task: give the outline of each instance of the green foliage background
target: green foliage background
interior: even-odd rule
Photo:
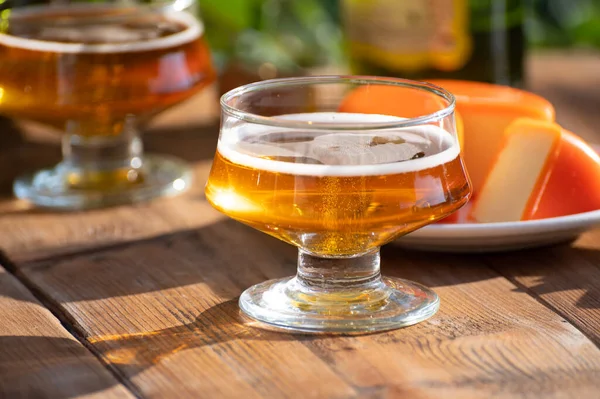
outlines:
[[[600,0],[532,0],[531,16],[528,21],[529,43],[535,47],[592,47],[600,50]]]
[[[207,36],[215,53],[217,65],[222,66],[233,53],[243,63],[251,64],[270,62],[284,70],[290,70],[340,61],[342,57],[342,34],[339,22],[338,0],[199,0],[201,11],[207,27]],[[530,47],[591,47],[600,49],[600,0],[504,0],[507,12],[506,23],[511,24],[511,16],[520,21],[520,14],[525,11],[527,34]],[[470,0],[472,15],[472,30],[484,30],[490,27],[489,10],[495,0]]]

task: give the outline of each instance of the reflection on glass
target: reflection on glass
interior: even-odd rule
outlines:
[[[67,2],[56,5],[40,5],[5,9],[0,16],[0,114],[39,122],[63,132],[63,161],[54,168],[21,178],[14,185],[16,195],[42,206],[70,209],[97,207],[141,200],[182,191],[189,185],[190,174],[186,165],[175,158],[144,155],[137,129],[158,113],[192,96],[214,79],[209,52],[203,37],[204,27],[194,15],[194,2],[105,2]]]
[[[250,288],[241,295],[240,304],[243,311],[255,319],[285,328],[304,331],[359,332],[390,329],[419,322],[434,314],[440,302],[434,292],[418,284],[397,278],[381,278],[379,266],[379,247],[398,237],[446,216],[460,207],[469,199],[470,187],[461,158],[453,120],[454,100],[450,94],[432,85],[396,79],[372,78],[314,77],[267,81],[241,87],[226,94],[222,99],[222,127],[217,152],[206,188],[206,196],[213,206],[231,217],[299,248],[298,271],[296,277],[268,281]],[[382,99],[370,98],[383,86],[392,88],[392,99],[408,104],[406,118],[386,112],[374,113],[371,105]]]

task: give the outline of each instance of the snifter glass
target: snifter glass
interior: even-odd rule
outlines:
[[[144,154],[139,132],[153,116],[190,97],[214,80],[215,76],[204,34],[203,24],[196,15],[196,0],[159,1],[64,1],[33,5],[28,2],[0,2],[0,114],[41,123],[62,133],[63,160],[53,168],[19,178],[14,185],[15,195],[41,206],[62,209],[86,209],[140,201],[181,192],[189,186],[192,174],[188,165],[179,159],[167,156]]]
[[[328,76],[320,76],[265,81],[243,86],[229,92],[221,98],[222,122],[217,151],[206,188],[206,197],[215,208],[237,220],[299,248],[297,276],[267,281],[249,288],[239,297],[240,308],[250,317],[277,327],[300,331],[357,333],[397,328],[425,320],[437,311],[440,299],[433,291],[417,283],[397,278],[381,277],[379,247],[396,238],[449,215],[467,202],[471,189],[460,154],[454,117],[454,98],[450,93],[431,84],[391,78]]]

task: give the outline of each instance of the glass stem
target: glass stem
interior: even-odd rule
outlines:
[[[81,126],[71,125],[63,137],[62,146],[63,160],[60,165],[64,173],[68,185],[73,188],[90,189],[114,188],[125,185],[130,185],[140,182],[142,178],[141,171],[142,164],[143,146],[137,130],[132,123],[125,123],[123,130],[117,135],[90,135],[81,130]]]
[[[342,291],[346,292],[351,291],[359,291],[371,289],[379,287],[382,283],[380,271],[380,254],[379,249],[359,257],[345,258],[322,258],[311,255],[299,249],[298,262],[298,269],[296,279],[297,284],[314,293],[323,292]]]

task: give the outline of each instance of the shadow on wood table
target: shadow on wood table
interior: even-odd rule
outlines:
[[[516,284],[519,290],[526,291],[542,298],[555,293],[569,295],[575,307],[582,309],[600,309],[600,250],[581,248],[565,244],[490,256],[486,256],[484,261],[496,271]]]
[[[314,342],[332,337],[286,333],[258,328],[249,328],[255,323],[241,315],[236,298],[213,306],[204,311],[192,322],[165,329],[132,334],[124,334],[88,338],[88,347],[118,374],[124,373],[130,379],[164,360],[182,351],[214,345],[222,346],[233,340],[243,340],[249,344],[255,341],[275,342],[280,341],[292,342],[297,340]],[[4,377],[9,377],[18,394],[36,395],[64,399],[106,390],[108,386],[81,366],[80,357],[86,350],[75,341],[63,338],[16,336],[0,336],[0,348],[20,346],[30,348],[30,358],[22,358],[17,361],[13,358],[4,358],[0,350],[0,371]],[[49,354],[56,347],[67,349],[60,352],[60,357],[49,357],[44,360],[50,364],[56,364],[59,368],[52,368],[53,374],[64,376],[68,376],[68,381],[52,381],[52,376],[33,375],[28,367],[19,368],[20,364],[26,365],[39,360],[39,353]],[[49,379],[57,389],[57,392],[37,392],[37,379]],[[76,391],[62,391],[57,388],[66,386],[78,386]],[[128,386],[133,392],[137,391],[136,386]],[[39,384],[47,388],[49,384]]]
[[[109,336],[91,337],[89,341],[108,363],[129,368],[127,375],[136,374],[178,352],[184,350],[225,343],[234,340],[256,341],[260,340],[273,341],[293,341],[303,337],[307,339],[307,335],[286,333],[258,328],[251,328],[257,324],[240,313],[238,305],[238,297],[228,301],[217,304],[201,312],[193,322],[159,330],[145,332],[133,334],[124,334]],[[318,336],[312,336],[311,339],[318,339]]]
[[[402,251],[392,246],[384,247],[381,252],[391,258],[395,258],[397,262],[418,262],[428,257],[430,262],[434,262],[451,266],[456,272],[456,282],[449,281],[447,285],[476,281],[482,274],[477,272],[480,268],[490,267],[500,275],[507,278],[518,286],[517,290],[526,291],[537,297],[563,291],[570,291],[572,296],[581,296],[573,299],[573,303],[578,307],[586,309],[600,309],[600,250],[583,248],[579,247],[573,242],[537,248],[495,253],[469,254],[431,253],[423,251]],[[439,285],[439,281],[432,280],[423,282],[434,287]],[[387,272],[383,263],[383,273]]]
[[[294,335],[257,328],[240,315],[236,301],[242,290],[255,283],[294,274],[297,253],[293,247],[231,220],[222,220],[201,228],[98,250],[21,264],[14,272],[87,344],[134,392],[156,386],[175,391],[180,386],[204,388],[193,384],[229,384],[222,377],[240,384],[265,378],[270,382],[255,389],[274,389],[280,372],[291,373],[287,381],[294,381],[294,355],[335,368],[344,359],[360,356],[391,356],[398,363],[397,353],[418,357],[425,368],[435,367],[446,371],[449,363],[429,354],[432,347],[461,347],[471,339],[477,352],[475,364],[459,362],[450,369],[470,370],[465,375],[475,376],[462,382],[461,389],[484,386],[498,388],[508,378],[537,389],[545,382],[546,372],[538,367],[533,380],[512,369],[490,378],[477,362],[491,351],[508,351],[516,340],[524,344],[544,326],[551,325],[553,333],[540,336],[545,344],[569,352],[556,337],[565,334],[578,346],[577,331],[527,295],[515,292],[514,286],[487,265],[492,256],[464,256],[415,253],[392,247],[383,250],[383,273],[417,280],[436,289],[443,300],[440,312],[431,320],[409,328],[365,337],[333,338],[329,336]],[[533,265],[540,257],[536,250],[499,256],[503,264],[511,263],[510,256],[522,256]],[[370,382],[354,383],[349,379],[350,388],[356,392],[377,388]],[[447,386],[425,380],[418,382],[428,389],[450,389],[461,377]],[[539,364],[547,365],[552,352],[534,351],[528,355],[540,357]],[[572,251],[583,259],[600,255],[577,249],[558,248],[566,253]],[[25,337],[7,337],[0,345],[33,339]],[[407,376],[412,372],[402,364],[400,375]],[[576,374],[588,382],[591,374]],[[520,308],[523,298],[529,298],[526,306]],[[500,361],[491,367],[508,367]],[[512,338],[505,342],[502,334],[509,334]],[[170,380],[161,381],[166,374]],[[351,363],[362,370],[358,363]]]
[[[297,252],[295,248],[230,219],[225,219],[198,229],[192,229],[97,250],[55,257],[47,260],[27,263],[16,269],[5,256],[0,262],[18,274],[24,272],[40,278],[42,284],[54,280],[67,286],[65,291],[56,293],[58,302],[97,300],[107,298],[121,298],[146,293],[199,284],[219,293],[225,289],[232,296],[238,296],[242,289],[270,278],[283,277],[295,273]]]
[[[34,141],[30,140],[22,133],[22,129],[10,119],[0,118],[0,169],[2,172],[0,175],[0,198],[12,198],[12,184],[16,177],[30,171],[39,169],[57,163],[60,159],[60,146],[58,142],[54,143]]]
[[[68,399],[106,390],[116,385],[117,380],[108,378],[100,378],[93,368],[98,366],[97,360],[90,355],[87,349],[74,339],[62,337],[32,336],[0,336],[0,380],[3,384],[0,392],[8,397]],[[26,351],[18,350],[27,347]],[[31,364],[37,365],[34,369]]]
[[[40,169],[50,167],[61,161],[60,139],[58,135],[37,126],[33,133],[24,134],[22,127],[10,120],[3,118],[0,122],[0,169],[2,173],[0,177],[0,198],[13,198],[12,189],[12,184],[16,177]],[[214,158],[218,135],[218,126],[213,124],[209,125],[197,125],[191,124],[187,126],[167,129],[155,128],[142,135],[146,152],[173,155],[192,163]],[[44,213],[44,210],[29,208],[28,212]]]
[[[0,261],[19,275],[25,269],[27,274],[42,278],[44,283],[49,279],[60,285],[70,283],[77,288],[57,294],[57,301],[80,301],[129,296],[197,284],[205,284],[217,292],[222,291],[223,278],[241,290],[267,279],[284,277],[295,273],[297,252],[296,248],[230,219],[225,219],[198,229],[191,229],[96,250],[64,255],[46,260],[27,263],[17,270],[5,256],[0,256]],[[416,280],[434,288],[464,284],[502,276],[509,278],[519,289],[534,291],[537,296],[562,291],[579,291],[581,296],[575,303],[580,308],[600,309],[600,289],[598,279],[600,275],[600,251],[564,245],[494,254],[477,254],[473,255],[434,253],[407,250],[390,245],[382,248],[382,274]],[[497,273],[489,273],[488,267]]]

